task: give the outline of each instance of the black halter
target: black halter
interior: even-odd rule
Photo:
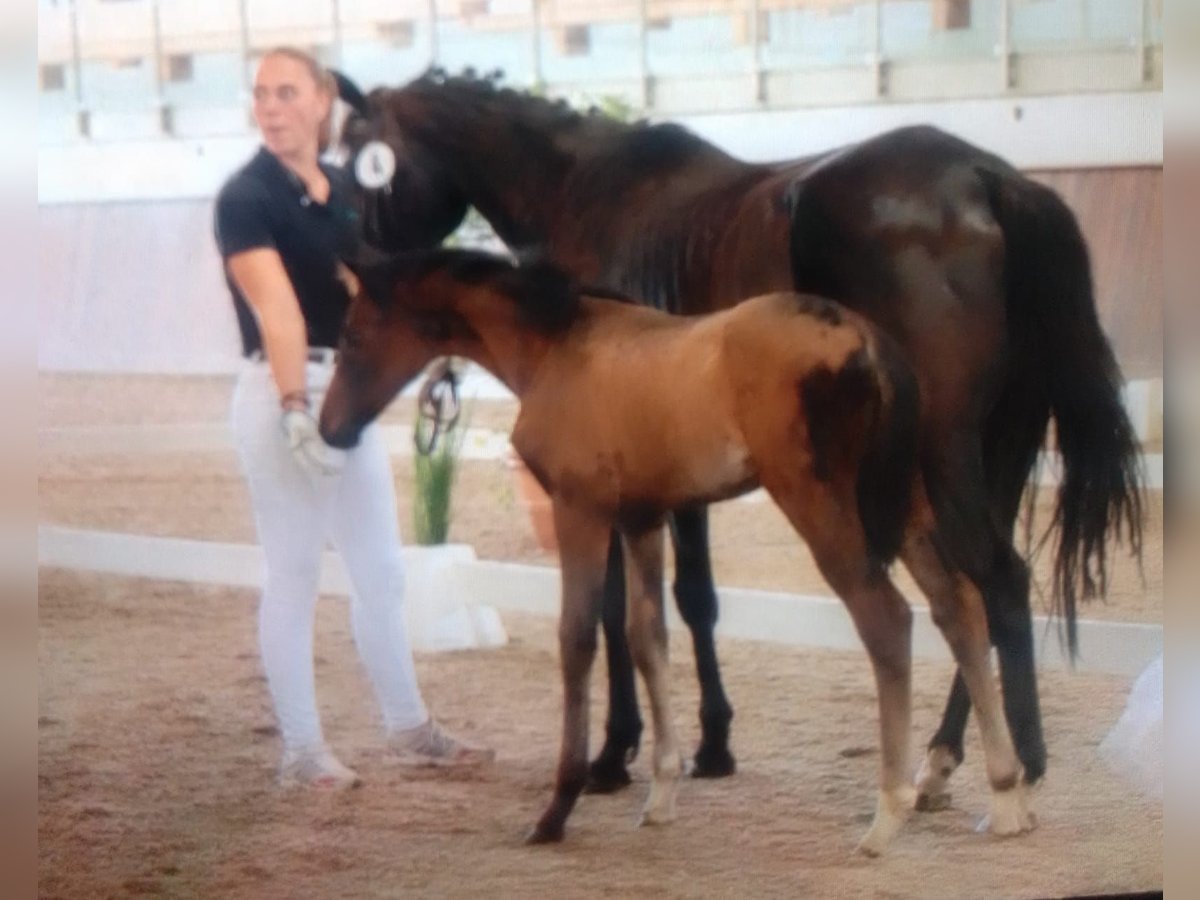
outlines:
[[[417,452],[423,456],[429,456],[435,451],[442,435],[453,429],[459,418],[461,407],[458,390],[458,377],[452,368],[447,368],[442,373],[427,378],[420,390],[418,400],[418,414],[420,419],[430,422],[432,427],[427,433],[420,427],[414,428],[414,442]]]

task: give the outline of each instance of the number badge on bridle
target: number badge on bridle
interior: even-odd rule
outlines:
[[[397,167],[395,152],[386,142],[379,140],[371,140],[362,147],[355,161],[354,169],[355,177],[359,184],[368,190],[389,189]]]

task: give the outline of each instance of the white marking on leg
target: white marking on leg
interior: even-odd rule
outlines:
[[[875,857],[881,854],[906,822],[914,808],[917,795],[916,789],[908,784],[891,791],[881,791],[878,796],[876,813],[870,828],[858,845],[858,851],[868,856]]]
[[[999,836],[1013,836],[1036,828],[1036,819],[1028,807],[1028,799],[1025,785],[1019,781],[1015,787],[1002,791],[993,791],[990,815],[983,820],[977,830],[987,829]]]
[[[917,808],[923,811],[934,811],[949,808],[952,795],[946,790],[950,777],[960,764],[947,747],[936,745],[928,749],[915,778],[918,797]]]

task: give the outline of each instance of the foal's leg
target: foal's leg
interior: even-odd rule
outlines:
[[[555,518],[562,572],[562,602],[559,637],[564,696],[562,742],[553,798],[527,839],[528,843],[542,843],[562,840],[566,820],[586,783],[589,715],[588,688],[591,668],[597,645],[597,629],[603,597],[605,569],[610,531],[608,524],[589,515],[555,502]]]
[[[964,759],[963,743],[966,725],[970,710],[970,697],[960,669],[956,670],[941,723],[931,740],[916,776],[917,796],[916,809],[927,812],[945,809],[950,806],[951,796],[947,788],[950,777]]]
[[[665,824],[675,819],[675,802],[682,762],[669,699],[668,638],[664,615],[662,589],[663,571],[663,529],[659,526],[637,534],[625,536],[628,607],[627,625],[630,649],[645,683],[651,708],[655,735],[653,754],[653,780],[642,818],[642,824]]]
[[[807,494],[766,485],[770,493],[806,541],[821,572],[847,608],[870,657],[877,685],[881,738],[881,778],[876,812],[871,826],[857,848],[871,857],[882,853],[913,811],[916,793],[910,782],[911,702],[911,610],[882,567],[870,560],[852,496],[839,502],[824,489]]]
[[[1021,769],[1003,711],[1000,693],[991,672],[988,630],[982,595],[974,584],[962,574],[948,571],[935,547],[931,513],[926,508],[922,516],[923,526],[910,535],[903,552],[905,564],[929,599],[932,617],[950,646],[977,714],[984,747],[988,777],[992,788],[991,830],[1000,835],[1016,834],[1033,827],[1034,821],[1028,810],[1024,784],[1021,780]]]
[[[681,616],[691,631],[701,695],[701,740],[694,759],[693,776],[715,778],[734,774],[737,764],[729,749],[729,734],[733,711],[724,691],[715,647],[714,632],[718,617],[718,601],[712,573],[709,549],[707,506],[675,511],[672,533],[675,552],[675,573],[674,591]]]
[[[587,791],[591,793],[611,793],[628,785],[631,780],[627,766],[637,755],[642,729],[642,722],[638,711],[633,662],[626,637],[626,596],[621,537],[613,530],[610,546],[604,596],[602,619],[606,653],[609,691],[605,743],[589,769]]]

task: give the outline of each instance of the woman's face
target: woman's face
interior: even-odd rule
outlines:
[[[278,157],[286,159],[303,159],[317,154],[320,126],[329,113],[332,97],[320,88],[305,64],[288,56],[276,54],[264,57],[259,66],[254,85],[253,113],[267,149]]]

